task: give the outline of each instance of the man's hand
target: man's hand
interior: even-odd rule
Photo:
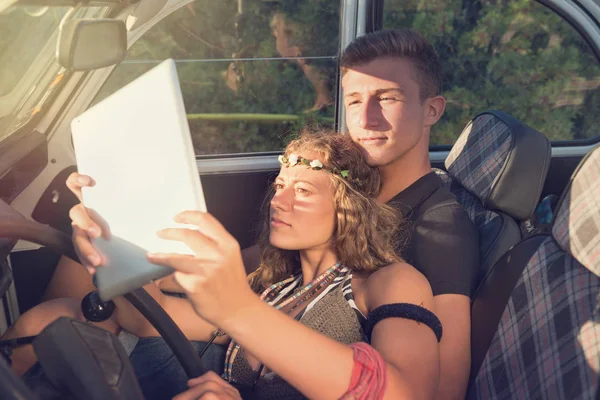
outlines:
[[[238,391],[238,390],[222,379],[216,374],[216,373],[209,371],[203,375],[188,382],[189,389],[173,398],[173,400],[243,400]]]
[[[102,264],[102,254],[91,244],[91,239],[99,237],[102,235],[108,235],[107,229],[103,232],[101,221],[94,220],[92,212],[83,205],[82,190],[85,187],[92,187],[96,184],[91,177],[73,172],[67,179],[66,186],[73,192],[80,202],[80,203],[71,208],[69,215],[72,221],[74,246],[81,263],[93,274],[96,267]]]

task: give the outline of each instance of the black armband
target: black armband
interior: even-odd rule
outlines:
[[[375,325],[385,318],[401,318],[414,320],[418,323],[423,323],[432,329],[437,338],[438,342],[440,342],[442,335],[442,324],[435,314],[423,307],[412,304],[404,303],[395,303],[380,306],[368,314],[365,333],[370,343],[372,331]]]

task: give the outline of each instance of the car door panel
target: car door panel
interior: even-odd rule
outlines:
[[[44,168],[47,163],[47,143],[44,135],[34,130],[25,134],[16,134],[4,141],[2,148],[0,150],[0,199],[8,204],[19,195],[35,178]]]

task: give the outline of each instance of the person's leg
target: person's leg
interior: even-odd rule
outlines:
[[[148,337],[139,339],[136,346],[130,355],[130,359],[146,400],[157,400],[170,398],[188,389],[187,384],[188,378],[180,364],[162,337]],[[202,360],[207,368],[219,374],[223,373],[226,347],[212,344],[203,356]],[[205,342],[192,341],[192,346],[198,354],[205,347]]]
[[[68,258],[63,256],[60,260],[52,277],[46,289],[44,296],[44,300],[49,300],[68,297],[76,299],[80,302],[87,294],[96,289],[92,282],[92,278],[88,271],[80,264]]]
[[[62,257],[59,262],[56,269],[44,294],[43,301],[70,298],[70,301],[77,304],[78,313],[80,313],[81,303],[82,299],[96,288],[92,281],[92,277],[82,265],[66,257]],[[109,320],[93,324],[117,335],[120,329],[114,321],[114,316]]]
[[[8,329],[1,339],[4,340],[22,337],[38,335],[44,328],[61,316],[69,317],[75,319],[83,319],[78,303],[73,299],[66,298],[62,299],[57,299],[42,303],[26,312]],[[32,345],[24,345],[14,349],[12,356],[12,368],[20,377],[38,361]]]

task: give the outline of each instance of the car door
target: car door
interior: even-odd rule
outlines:
[[[58,95],[65,87],[66,77],[75,75],[65,70],[56,60],[55,53],[60,22],[69,11],[69,7],[59,4],[54,7],[32,4],[24,5],[11,2],[11,6],[0,4],[0,199],[2,216],[14,215],[14,210],[7,208],[6,203],[17,204],[24,208],[23,215],[30,216],[31,210],[28,205],[33,205],[40,198],[26,194],[38,178],[42,178],[38,185],[49,185],[44,175],[53,174],[52,167],[56,161],[48,159],[49,147],[47,132],[48,116],[57,115],[50,109],[57,104]],[[0,292],[4,295],[11,280],[11,270],[9,264],[13,257],[6,258],[15,243],[11,238],[1,238],[0,243]],[[8,288],[9,296],[3,296],[0,312],[0,332],[4,331],[8,319],[3,316],[18,315],[19,311],[14,285]],[[103,18],[111,15],[113,8],[105,4],[100,6],[85,6],[73,11],[71,15],[76,18]],[[36,248],[21,242],[20,248],[24,250]],[[49,263],[44,257],[39,264],[43,266]],[[20,254],[33,255],[28,250]]]

